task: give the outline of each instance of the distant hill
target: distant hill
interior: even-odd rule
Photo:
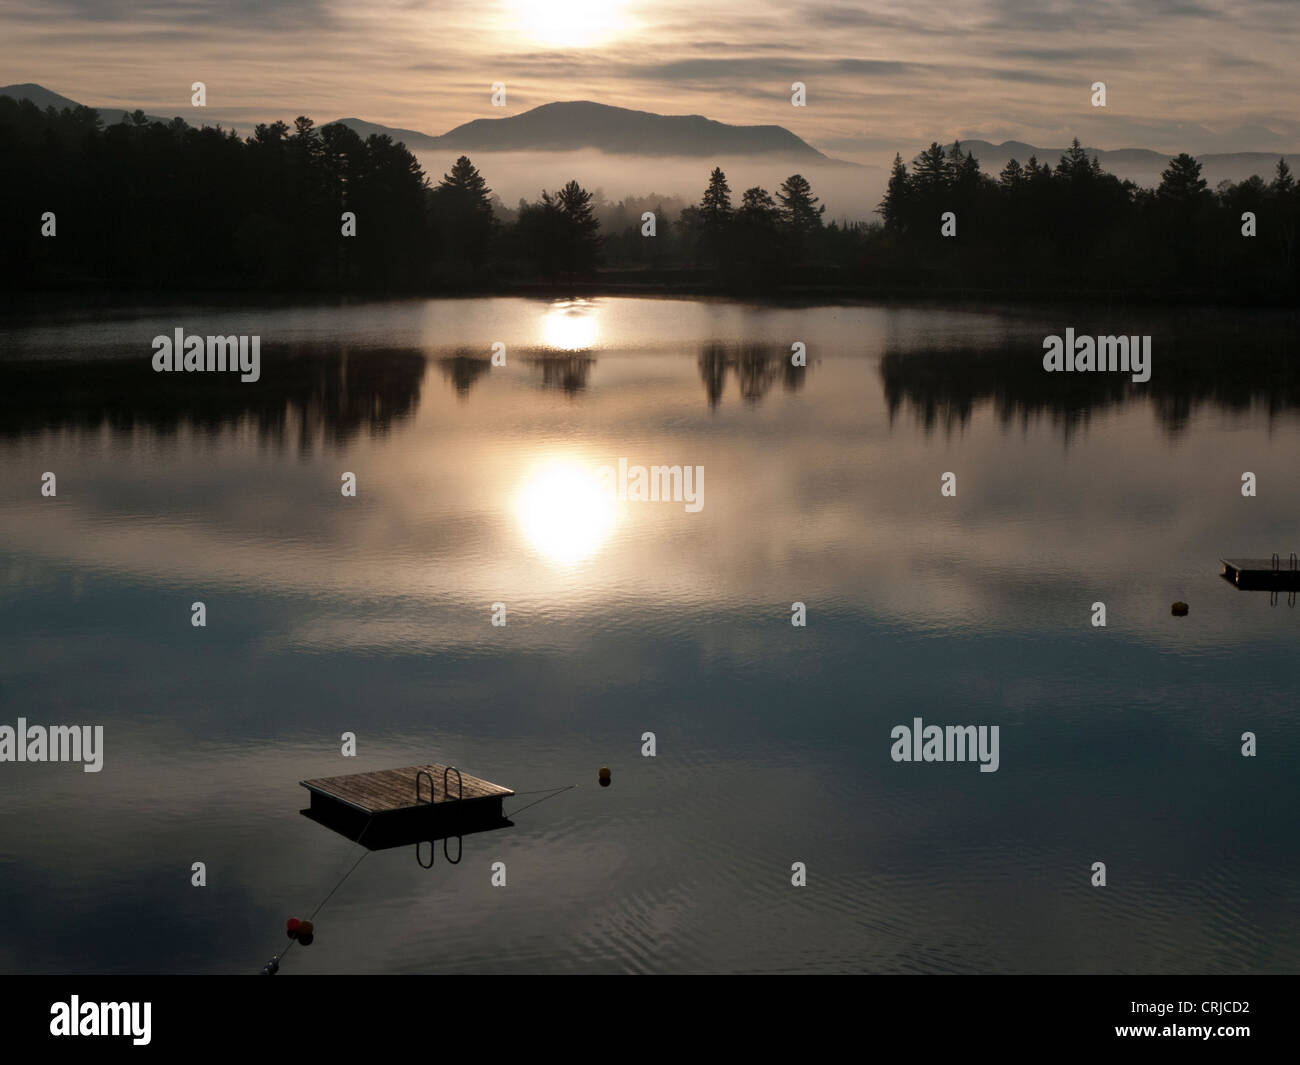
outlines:
[[[511,117],[474,119],[438,137],[407,130],[396,130],[352,118],[338,120],[361,134],[384,133],[406,142],[408,148],[477,151],[562,151],[594,149],[613,154],[701,157],[727,157],[768,154],[826,163],[836,163],[791,132],[779,125],[735,126],[694,115],[663,115],[584,101],[548,103]]]
[[[355,117],[335,120],[363,136],[384,134],[414,150],[513,151],[563,151],[595,149],[611,154],[676,156],[710,158],[767,155],[842,166],[856,165],[827,157],[787,129],[779,125],[735,126],[694,115],[663,115],[585,101],[547,103],[517,115],[472,120],[440,136],[375,123]],[[29,100],[41,107],[72,108],[79,103],[32,83],[0,87],[0,95]],[[123,107],[96,107],[106,122],[120,121]],[[149,120],[170,121],[168,117],[148,115]],[[205,118],[205,124],[215,124],[216,120]]]
[[[612,155],[687,157],[715,160],[744,158],[801,161],[806,167],[876,170],[828,157],[784,127],[776,125],[736,126],[694,115],[664,115],[584,101],[547,103],[517,115],[472,120],[439,136],[352,118],[336,120],[363,136],[385,134],[414,151],[517,152],[557,152],[593,149]],[[1112,150],[1086,148],[1107,171],[1145,186],[1155,186],[1172,156],[1140,147]],[[1269,179],[1280,156],[1275,152],[1202,153],[1203,175],[1212,188],[1223,180],[1241,181],[1255,174]],[[979,139],[961,143],[978,158],[984,172],[995,176],[1013,156],[1023,164],[1031,155],[1055,165],[1065,149],[1035,146],[1014,140],[996,144]],[[32,82],[0,87],[0,94],[31,101],[39,107],[73,108],[79,103]],[[862,193],[873,205],[882,193],[886,168],[870,178]],[[96,107],[106,123],[120,122],[124,107]],[[1294,171],[1300,172],[1300,153],[1285,154]],[[168,122],[170,117],[147,115],[150,120]],[[920,147],[903,158],[909,162],[921,151]],[[204,124],[215,125],[220,120],[204,116]]]
[[[1196,156],[1203,166],[1202,175],[1212,188],[1223,180],[1240,181],[1256,174],[1267,180],[1271,178],[1279,158],[1284,156],[1293,170],[1300,168],[1300,153],[1239,152],[1235,153],[1209,153]],[[1103,169],[1122,178],[1128,178],[1144,186],[1153,186],[1159,183],[1161,173],[1172,159],[1171,155],[1146,149],[1135,148],[1104,150],[1088,147],[1085,151],[1089,157],[1095,156]],[[997,145],[981,140],[961,141],[962,149],[975,155],[984,173],[996,176],[1012,157],[1023,165],[1032,154],[1040,164],[1049,163],[1055,166],[1066,149],[1038,147],[1017,141],[1007,141]]]
[[[0,96],[8,96],[18,100],[28,100],[42,110],[52,106],[57,110],[76,108],[82,104],[33,83],[24,83],[0,87]],[[123,114],[133,112],[137,108],[107,107],[95,107],[104,123],[111,124],[119,122]],[[172,118],[158,115],[147,114],[146,118],[150,121],[169,123]],[[209,119],[204,124],[215,125],[217,120]]]
[[[58,110],[81,106],[76,102],[34,83],[24,83],[0,87],[0,96],[9,96],[17,100],[29,100],[42,110],[52,106]]]
[[[356,118],[343,118],[325,125],[341,125],[351,129],[363,138],[373,135],[387,135],[395,141],[402,142],[412,151],[440,148],[439,137],[407,129],[386,126]]]

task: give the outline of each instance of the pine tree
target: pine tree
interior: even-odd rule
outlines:
[[[1092,176],[1092,169],[1091,164],[1077,137],[1072,140],[1071,147],[1064,152],[1057,167],[1057,175],[1073,181],[1085,180]]]
[[[960,141],[954,141],[947,154],[944,170],[946,181],[949,187],[969,189],[978,183],[980,172],[979,163],[970,151],[963,152]]]
[[[746,220],[773,225],[780,219],[780,209],[770,193],[758,186],[746,190],[743,194],[741,206],[738,213],[744,216]]]
[[[908,207],[910,180],[906,167],[901,158],[901,154],[896,153],[885,195],[878,208],[884,220],[885,228],[892,232],[902,232],[906,227],[909,212]]]
[[[783,210],[770,193],[756,186],[746,190],[729,230],[728,255],[724,263],[724,275],[730,283],[747,288],[762,287],[778,281],[783,273],[789,242],[781,231]]]
[[[563,220],[564,241],[561,262],[565,269],[577,273],[587,272],[595,266],[600,250],[599,222],[595,216],[592,194],[580,186],[575,180],[570,180],[557,194],[553,202],[544,194],[543,199],[547,204],[553,206]]]
[[[1270,189],[1275,193],[1283,195],[1289,194],[1295,188],[1296,184],[1289,166],[1286,161],[1285,157],[1280,157],[1277,164],[1274,179],[1270,184]]]
[[[957,161],[953,184],[958,187],[969,192],[980,184],[982,176],[979,161],[968,151]]]
[[[780,214],[782,222],[790,229],[801,236],[818,231],[822,228],[821,216],[825,211],[825,205],[819,205],[818,197],[812,195],[810,183],[801,174],[793,174],[778,187],[777,198],[780,204]]]
[[[716,166],[711,173],[708,185],[703,196],[700,207],[701,216],[707,227],[716,228],[728,221],[732,214],[730,191],[724,172]]]
[[[1162,174],[1161,183],[1157,190],[1157,196],[1162,199],[1177,203],[1191,203],[1202,197],[1208,189],[1208,184],[1201,176],[1201,164],[1192,156],[1186,153],[1181,153],[1172,159],[1168,167]]]
[[[955,185],[960,177],[964,157],[959,140],[955,140],[948,150],[945,165],[945,172],[948,184]]]
[[[913,163],[912,172],[912,183],[915,188],[923,192],[930,192],[943,187],[948,183],[948,170],[944,149],[936,142],[932,142],[931,146],[919,155]]]
[[[492,191],[468,157],[461,156],[430,194],[434,224],[438,236],[440,257],[447,262],[452,276],[457,277],[464,264],[476,271],[486,261],[496,230],[496,222],[491,203]]]
[[[730,232],[734,216],[730,191],[724,172],[716,166],[711,173],[708,185],[698,208],[683,211],[683,222],[696,228],[697,248],[703,259],[717,266],[729,258]]]
[[[487,186],[485,180],[468,157],[462,155],[457,159],[450,172],[445,175],[439,183],[435,191],[452,199],[459,210],[479,214],[490,214],[492,190]]]

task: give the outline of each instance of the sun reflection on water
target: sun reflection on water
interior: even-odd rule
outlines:
[[[568,352],[585,351],[595,346],[598,335],[598,309],[596,301],[579,299],[554,302],[548,309],[542,323],[542,342],[547,348]]]
[[[614,524],[616,513],[614,500],[593,469],[570,461],[548,463],[532,474],[524,484],[515,501],[515,511],[526,538],[536,551],[555,563],[570,564],[587,559],[596,553],[607,538]]]

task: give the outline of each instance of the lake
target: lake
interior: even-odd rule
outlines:
[[[318,912],[315,942],[287,954],[281,972],[1292,972],[1300,967],[1300,850],[1295,845],[1300,609],[1221,580],[1219,558],[1300,552],[1300,378],[1295,317],[1260,313],[1056,306],[794,305],[620,297],[582,300],[498,298],[257,307],[124,307],[0,320],[1,724],[103,725],[103,765],[0,763],[0,970],[12,972],[255,972],[285,944],[284,919]],[[412,846],[367,852],[305,816],[302,778],[444,761],[515,790],[513,827],[467,836],[423,869]],[[1043,337],[1065,332],[1152,336],[1152,378],[1043,372]],[[261,377],[152,371],[152,337],[186,333],[261,336]],[[892,729],[924,724],[999,727],[999,765],[893,760]],[[700,467],[699,507],[616,497],[594,471],[630,467]]]

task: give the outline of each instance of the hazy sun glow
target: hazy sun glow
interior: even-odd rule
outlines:
[[[506,15],[514,29],[534,42],[551,46],[586,47],[604,43],[630,29],[623,0],[505,0]]]
[[[549,348],[572,352],[588,350],[595,345],[598,331],[596,309],[592,300],[566,300],[550,305],[542,324],[543,344]]]
[[[516,501],[516,513],[527,539],[537,551],[552,561],[567,564],[584,560],[594,554],[608,536],[615,520],[615,503],[593,469],[588,469],[575,463],[564,462],[547,465],[532,475],[524,485]]]

